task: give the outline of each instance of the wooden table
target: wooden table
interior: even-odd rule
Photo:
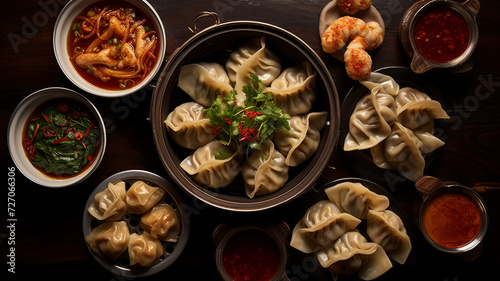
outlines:
[[[452,180],[478,189],[486,201],[491,220],[484,242],[483,256],[473,262],[466,262],[460,258],[441,253],[426,243],[416,224],[416,216],[421,200],[412,184],[406,183],[392,191],[403,211],[413,248],[405,266],[397,265],[379,279],[392,280],[411,280],[462,281],[497,273],[500,262],[500,189],[500,53],[498,49],[500,42],[499,24],[500,1],[484,0],[477,18],[480,33],[479,42],[473,56],[474,68],[471,72],[458,77],[446,71],[425,75],[425,79],[437,86],[446,100],[444,107],[450,111],[451,127],[447,132],[446,144],[426,174],[445,180]],[[86,97],[94,103],[108,123],[108,142],[104,159],[96,172],[89,178],[77,186],[63,189],[51,189],[35,185],[16,170],[15,206],[17,221],[13,233],[4,227],[0,230],[2,275],[21,277],[32,273],[39,277],[58,279],[80,277],[104,280],[123,280],[111,274],[96,263],[88,251],[83,238],[81,221],[85,203],[89,195],[98,184],[111,175],[124,170],[139,169],[150,171],[170,180],[156,152],[148,117],[152,90],[148,87],[146,96],[134,95],[122,98],[104,99],[84,93]],[[1,132],[6,132],[9,118],[15,106],[27,95],[42,88],[57,86],[81,91],[66,78],[57,64],[52,48],[52,32],[55,20],[65,1],[48,0],[36,1],[17,0],[4,3],[1,30],[2,40],[0,52],[2,65],[0,100],[1,104]],[[294,0],[260,1],[255,0],[171,1],[151,0],[150,2],[161,16],[168,36],[167,53],[171,53],[192,35],[187,28],[200,11],[217,11],[224,22],[236,20],[255,20],[277,25],[294,33],[305,41],[320,55],[331,71],[341,102],[355,82],[346,76],[343,65],[321,51],[318,30],[319,14],[328,1],[300,1]],[[215,246],[211,237],[213,229],[221,222],[234,219],[244,221],[259,218],[283,219],[293,228],[297,210],[306,195],[284,206],[260,213],[244,214],[222,211],[209,206],[202,206],[197,213],[190,215],[191,233],[188,244],[180,258],[170,267],[152,278],[169,280],[219,280],[214,260]],[[373,69],[389,66],[409,66],[410,60],[405,54],[398,37],[398,28],[402,15],[415,1],[405,0],[374,0],[373,4],[383,16],[386,27],[384,43],[373,55]],[[335,179],[358,175],[347,163],[337,148],[329,164],[333,169],[326,169],[318,181],[318,185]],[[4,188],[9,167],[15,166],[9,155],[5,133],[0,140]],[[305,270],[304,265],[288,264],[290,280],[313,280],[314,274]],[[9,251],[8,238],[11,234],[15,239],[15,274],[6,274]],[[7,224],[7,192],[5,188],[0,193],[2,199],[1,224]],[[184,193],[186,202],[193,204],[200,203]],[[15,43],[5,39],[16,37]],[[198,24],[212,24],[207,21]]]

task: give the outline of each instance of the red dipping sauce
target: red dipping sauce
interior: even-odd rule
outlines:
[[[439,8],[426,12],[420,16],[415,25],[413,35],[416,46],[420,53],[427,59],[434,62],[441,63],[449,62],[459,57],[467,49],[470,38],[470,30],[464,18],[457,12],[451,9]]]
[[[425,230],[432,240],[443,247],[452,248],[458,248],[465,245],[473,240],[479,232],[482,222],[482,213],[475,201],[469,196],[460,192],[448,192],[437,196],[430,201],[424,211],[423,215]]]
[[[261,231],[255,230],[246,230],[238,233],[232,236],[224,248],[222,255],[223,257],[223,265],[226,272],[234,281],[269,281],[275,276],[279,269],[281,260],[279,248],[273,238]]]

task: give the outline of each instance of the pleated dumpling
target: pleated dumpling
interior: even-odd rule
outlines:
[[[390,203],[388,198],[385,196],[377,194],[371,191],[360,183],[350,182],[343,182],[331,187],[326,188],[325,191],[330,201],[335,203],[341,211],[346,212],[360,219],[366,219],[369,210],[371,209],[381,211],[389,207]]]
[[[165,203],[159,203],[151,209],[141,216],[141,227],[155,238],[157,238],[163,241],[172,242],[176,242],[180,231],[180,227],[179,220],[175,211],[171,206]]]
[[[391,170],[397,170],[401,175],[413,181],[417,181],[423,176],[425,165],[425,161],[422,155],[423,145],[422,141],[419,140],[412,131],[397,122],[393,126],[392,132],[385,141],[374,147],[370,150],[374,163],[381,168]]]
[[[135,181],[129,189],[126,194],[126,202],[129,214],[142,214],[150,209],[160,201],[163,197],[166,191],[159,187],[154,187],[147,184],[142,181]]]
[[[407,128],[414,130],[424,126],[435,119],[448,119],[450,118],[439,102],[434,100],[423,100],[423,101],[407,103],[407,104],[398,110],[397,121]]]
[[[239,173],[240,169],[240,154],[236,147],[231,145],[227,146],[223,144],[218,140],[214,140],[196,150],[182,161],[180,165],[182,169],[192,176],[197,183],[201,185],[213,188],[217,188],[226,186],[232,182]]]
[[[281,188],[285,184],[288,179],[288,174],[289,168],[285,163],[285,158],[275,147],[271,140],[267,140],[262,147],[262,150],[255,150],[249,158],[242,164],[241,171],[245,184],[246,195],[250,198],[275,192]]]
[[[273,80],[275,80],[281,72],[281,64],[280,60],[270,49],[266,47],[265,38],[261,37],[262,38],[254,38],[244,43],[236,49],[230,54],[225,66],[231,83],[238,94],[236,98],[238,104],[242,105],[246,97],[242,90],[244,85],[248,84],[251,81],[249,75],[252,73],[258,76],[259,79],[264,86],[269,86]]]
[[[178,81],[178,86],[185,92],[195,101],[203,106],[210,107],[214,99],[219,95],[224,95],[230,92],[233,88],[231,87],[229,78],[223,66],[217,63],[199,62],[201,63],[195,63],[183,66],[180,69]]]
[[[401,264],[404,264],[412,248],[411,242],[403,222],[399,216],[390,210],[378,211],[370,210],[367,217],[367,233],[370,239],[374,242],[380,244],[390,258]]]
[[[90,235],[86,237],[86,241],[94,252],[98,254],[102,258],[105,260],[110,261],[116,260],[125,250],[126,252],[130,237],[130,232],[127,225],[123,220],[118,222],[106,222],[100,225],[93,229]]]
[[[298,66],[287,68],[271,83],[270,87],[266,88],[263,92],[272,92],[273,96],[273,102],[279,107],[281,107],[282,111],[290,115],[304,114],[309,112],[312,108],[316,99],[316,91],[315,86],[317,74],[312,69],[312,67],[309,62],[304,62]]]
[[[187,102],[176,107],[167,117],[165,123],[171,136],[177,144],[189,149],[195,149],[208,143],[216,137],[212,132],[214,127],[210,122],[203,110],[206,109],[201,104],[194,102]]]
[[[285,163],[289,166],[297,166],[299,165],[311,157],[316,151],[319,145],[320,139],[320,132],[325,125],[327,117],[327,112],[313,112],[306,115],[302,115],[292,116],[288,121],[291,129],[287,132],[281,130],[276,133],[274,140],[276,146],[280,152],[287,156]]]
[[[399,90],[398,94],[395,99],[397,108],[397,111],[400,112],[400,109],[404,107],[405,105],[426,100],[431,100],[431,98],[426,94],[416,89],[410,87],[406,87]]]
[[[295,248],[305,253],[311,253],[320,249],[332,243],[338,238],[346,232],[355,228],[360,222],[362,221],[349,214],[341,212],[335,204],[327,200],[321,200],[309,208],[302,218],[293,230],[290,245]]]
[[[92,216],[99,220],[103,220],[110,221],[118,220],[124,215],[127,210],[127,207],[125,202],[126,192],[125,183],[122,181],[120,181],[115,184],[111,183],[108,184],[107,188],[100,192],[95,195],[93,203],[89,206],[88,211]]]
[[[128,250],[130,265],[133,266],[137,266],[145,268],[153,265],[160,259],[163,254],[163,248],[161,242],[157,238],[153,237],[147,232],[144,232],[141,234],[134,233],[130,235],[130,239],[128,245]]]
[[[344,143],[344,151],[360,150],[370,148],[376,145],[385,139],[391,133],[391,125],[395,122],[397,113],[396,108],[395,96],[398,94],[399,86],[393,79],[388,76],[372,73],[367,80],[363,80],[361,83],[370,89],[371,93],[367,95],[357,103],[349,121],[349,130]]]
[[[392,263],[384,250],[379,244],[367,241],[367,239],[357,231],[351,231],[345,233],[333,243],[323,248],[318,252],[317,257],[321,265],[333,272],[343,275],[350,275],[357,272],[358,276],[364,280],[372,280],[382,275],[392,267]]]

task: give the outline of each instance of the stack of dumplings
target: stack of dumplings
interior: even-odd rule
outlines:
[[[427,95],[415,89],[407,87],[401,89],[394,79],[389,76],[378,73],[372,73],[367,79],[359,82],[371,91],[357,103],[349,121],[349,131],[344,142],[344,150],[348,151],[369,149],[374,162],[378,167],[389,170],[396,170],[405,177],[416,182],[423,176],[425,165],[423,154],[429,153],[445,144],[441,140],[433,135],[434,129],[434,119],[449,119],[448,115],[438,102],[432,99]]]
[[[157,263],[162,257],[164,250],[163,242],[177,242],[180,231],[180,225],[178,217],[173,207],[161,201],[167,191],[159,187],[150,186],[142,181],[135,181],[127,191],[125,182],[121,181],[115,183],[109,183],[105,189],[94,196],[94,200],[88,209],[89,214],[99,221],[104,221],[91,231],[90,235],[86,237],[86,241],[94,252],[104,260],[110,262],[116,261],[128,250],[129,265],[133,267],[147,268]],[[121,219],[127,214],[140,216],[140,225],[142,230],[132,233],[127,222]]]
[[[298,166],[313,156],[318,148],[320,140],[320,132],[327,122],[327,112],[310,112],[316,100],[316,81],[317,75],[313,70],[311,64],[307,62],[282,70],[281,61],[266,45],[265,37],[250,39],[231,52],[224,66],[214,62],[202,62],[189,64],[181,67],[177,86],[190,96],[194,100],[179,105],[169,113],[165,121],[168,133],[178,145],[191,150],[189,155],[179,165],[199,185],[209,188],[220,188],[230,185],[240,173],[243,177],[246,195],[250,199],[275,192],[284,186],[288,179],[289,167]],[[288,132],[278,131],[272,139],[262,145],[262,150],[246,155],[231,145],[227,146],[221,143],[213,132],[214,128],[203,110],[211,106],[215,98],[220,95],[224,96],[233,89],[237,91],[236,104],[243,106],[246,97],[242,90],[244,85],[249,84],[249,76],[255,73],[266,88],[262,92],[273,94],[273,102],[285,112],[290,115],[289,124],[291,128]],[[216,154],[222,152],[231,156],[223,159],[218,158]]]
[[[315,253],[320,264],[335,276],[338,274],[343,275],[351,275],[357,273],[362,280],[372,280],[382,275],[392,267],[391,259],[399,263],[404,264],[411,250],[411,242],[401,219],[398,215],[387,209],[390,204],[389,199],[385,196],[374,193],[360,183],[344,182],[324,189],[329,200],[321,200],[309,208],[293,230],[290,246],[305,253]],[[359,232],[357,226],[366,219],[366,232],[369,239]]]

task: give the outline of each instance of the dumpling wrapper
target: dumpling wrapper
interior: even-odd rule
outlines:
[[[342,212],[346,212],[359,219],[366,219],[369,210],[371,209],[381,211],[387,209],[390,204],[389,200],[386,196],[377,194],[377,193],[371,191],[360,183],[350,182],[343,182],[327,188],[326,187],[325,192],[331,202],[335,203]]]
[[[347,213],[341,212],[335,204],[327,200],[321,200],[309,208],[297,225],[293,229],[290,246],[291,246],[305,253],[311,253],[329,245],[346,232],[355,228],[360,222],[362,221]]]
[[[180,225],[179,220],[175,211],[169,204],[163,203],[159,203],[151,209],[141,216],[141,227],[155,238],[157,238],[163,241],[172,242],[177,242],[180,229]]]
[[[372,280],[382,275],[392,267],[392,263],[382,247],[376,243],[368,242],[365,237],[355,230],[344,234],[333,243],[321,249],[317,254],[318,260],[323,267],[338,274],[345,275],[350,275],[356,272],[361,279],[366,280]]]
[[[367,217],[367,234],[373,242],[380,244],[390,258],[401,264],[404,264],[412,248],[411,242],[403,222],[399,216],[390,210],[378,211],[370,210]]]
[[[128,250],[130,265],[133,266],[137,266],[145,268],[149,267],[153,265],[160,259],[163,254],[163,248],[161,243],[158,239],[153,237],[147,232],[144,232],[141,234],[134,233],[130,235],[130,239],[128,245]]]
[[[125,202],[126,192],[125,183],[122,181],[120,181],[115,184],[111,183],[108,184],[107,188],[100,192],[95,195],[93,203],[89,206],[88,211],[92,216],[99,220],[113,221],[118,220],[123,217],[123,216],[127,210],[127,207]]]
[[[159,187],[154,187],[147,184],[142,181],[135,181],[129,189],[126,194],[126,202],[129,214],[142,214],[149,210],[161,200],[166,192],[163,188]]]
[[[121,254],[127,250],[128,245],[130,237],[130,233],[127,224],[123,220],[118,222],[106,222],[100,225],[93,229],[89,236],[86,237],[86,241],[95,253],[105,260],[109,261],[113,261],[117,259]]]

